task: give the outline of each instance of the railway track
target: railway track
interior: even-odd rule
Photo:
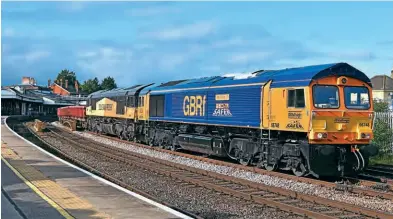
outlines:
[[[123,149],[117,148],[92,141],[81,137],[64,130],[53,127],[46,127],[51,131],[48,133],[41,133],[40,137],[44,139],[46,137],[55,136],[63,139],[76,146],[104,156],[113,160],[121,162],[131,166],[135,166],[182,181],[186,184],[190,184],[210,189],[229,195],[245,199],[262,205],[266,205],[294,213],[300,215],[305,215],[314,218],[393,218],[393,215],[384,212],[376,211],[345,203],[295,192],[252,182],[245,180],[203,170],[163,160],[159,160],[148,156],[136,153]]]
[[[295,181],[317,185],[335,189],[374,197],[378,197],[391,200],[393,201],[393,189],[392,191],[393,184],[391,185],[385,181],[376,182],[375,176],[373,181],[362,179],[356,178],[347,178],[346,183],[334,183],[326,181],[303,177],[298,177],[293,175],[277,172],[273,172],[258,168],[257,167],[245,166],[220,160],[197,156],[195,155],[184,153],[168,150],[156,147],[153,147],[138,143],[132,142],[133,145],[154,150],[188,158],[202,161],[214,164],[223,166],[227,166],[239,169],[253,172],[266,175],[273,176]],[[98,136],[117,141],[127,143],[131,143],[131,142],[114,137],[103,135],[88,131],[86,131],[87,133]],[[356,183],[366,187],[361,187],[354,185]]]
[[[390,181],[391,184],[393,184],[393,165],[387,165],[377,164],[367,168],[365,171],[366,173],[373,176],[385,178],[386,181]]]
[[[27,130],[23,132],[18,131],[19,134],[33,136],[45,145],[46,149],[52,153],[65,159],[92,173],[109,181],[129,190],[145,197],[158,203],[160,203],[179,212],[196,219],[202,219],[204,218],[189,212],[178,208],[166,202],[161,201],[154,197],[143,191],[130,186],[122,181],[98,170],[83,162],[75,158],[53,146],[48,143],[44,138],[50,137],[46,134],[40,134],[36,132],[28,125],[24,124]],[[60,137],[57,134],[56,137]],[[31,141],[31,136],[30,139]]]

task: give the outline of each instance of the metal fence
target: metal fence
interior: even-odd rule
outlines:
[[[388,132],[392,133],[393,127],[393,112],[376,112],[375,115],[375,123],[377,122],[381,122],[387,125],[390,129],[391,130],[387,129],[386,132]],[[389,145],[390,147],[390,152],[393,153],[393,137],[391,134],[390,137],[388,137],[381,141],[382,144],[384,148],[388,148]]]

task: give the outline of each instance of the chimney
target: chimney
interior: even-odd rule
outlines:
[[[51,79],[48,79],[48,87],[52,86],[51,85]]]
[[[60,86],[63,87],[63,79],[60,79]]]
[[[78,85],[78,81],[76,79],[75,81],[75,85],[76,93],[80,93],[78,92],[79,88]]]
[[[30,77],[22,77],[22,84],[30,84]]]
[[[391,71],[391,77],[393,80],[393,68]]]
[[[65,88],[68,89],[68,80],[65,80]]]

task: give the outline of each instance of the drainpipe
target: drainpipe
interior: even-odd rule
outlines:
[[[386,76],[384,74],[383,79],[383,84],[382,88],[383,92],[383,100],[385,103],[386,100],[385,95],[386,91],[385,90]]]

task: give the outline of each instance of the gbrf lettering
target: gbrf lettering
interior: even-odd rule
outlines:
[[[184,116],[203,116],[205,115],[205,111],[206,95],[200,96],[202,95],[197,95],[195,96],[185,96],[183,102],[183,108]]]

